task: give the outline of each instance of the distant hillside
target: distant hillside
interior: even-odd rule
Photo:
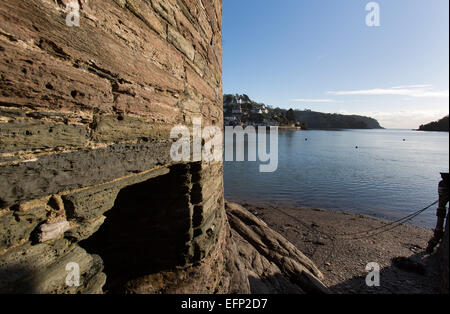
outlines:
[[[308,128],[319,129],[380,129],[382,128],[377,120],[373,118],[364,116],[354,115],[347,115],[316,112],[307,110],[302,111],[295,111],[297,119],[303,121],[307,124]]]
[[[224,116],[225,124],[230,125],[264,125],[295,126],[304,129],[382,129],[377,120],[369,117],[354,115],[346,115],[316,112],[309,110],[305,110],[301,111],[297,110],[276,108],[252,101],[248,95],[236,95],[226,94],[224,97]]]
[[[420,131],[445,131],[449,132],[449,117],[448,115],[443,118],[437,121],[428,123],[429,124],[421,125],[419,128]]]

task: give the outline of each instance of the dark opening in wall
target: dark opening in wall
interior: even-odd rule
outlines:
[[[191,216],[189,205],[190,182],[189,165],[178,165],[172,167],[169,173],[138,184],[125,187],[118,194],[113,208],[105,214],[106,220],[99,230],[92,237],[79,243],[88,252],[92,254],[98,254],[104,262],[104,271],[107,276],[104,292],[109,293],[118,293],[127,281],[145,275],[173,268],[185,264],[189,258],[189,248],[187,244],[190,240]]]

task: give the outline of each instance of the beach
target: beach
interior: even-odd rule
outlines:
[[[437,255],[428,255],[424,252],[428,241],[432,235],[432,230],[405,224],[386,232],[370,237],[364,231],[386,225],[389,221],[374,218],[359,214],[294,206],[279,206],[255,203],[251,204],[243,203],[243,206],[273,229],[285,237],[316,264],[324,276],[323,282],[329,287],[332,293],[364,293],[427,294],[440,292],[440,275]],[[380,267],[380,287],[368,287],[365,280],[368,273],[366,265],[373,262],[378,263]],[[398,257],[406,257],[417,263],[417,269],[406,270],[394,265],[392,259]],[[337,236],[342,234],[354,234],[351,236]],[[379,228],[375,233],[384,230]]]

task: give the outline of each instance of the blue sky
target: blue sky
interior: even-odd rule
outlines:
[[[449,0],[379,0],[380,14],[380,27],[370,27],[366,26],[366,4],[371,1],[355,0],[223,0],[223,66],[224,93],[245,93],[256,101],[283,108],[308,109],[325,112],[351,113],[368,115],[377,118],[385,128],[417,128],[420,124],[443,117],[449,110]]]

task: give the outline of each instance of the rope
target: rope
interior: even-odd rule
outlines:
[[[295,220],[306,228],[312,231],[313,235],[318,233],[324,235],[330,240],[332,244],[332,248],[329,253],[327,259],[324,260],[324,264],[332,255],[335,249],[335,245],[336,237],[340,237],[345,240],[357,240],[367,238],[381,234],[392,230],[411,220],[427,210],[434,205],[438,203],[438,199],[436,201],[422,209],[419,210],[401,218],[383,225],[379,227],[373,228],[363,231],[353,233],[333,234],[317,230],[313,228],[307,224],[301,221],[296,217],[278,208],[274,208],[289,217]],[[312,258],[314,256],[317,250],[317,246],[316,245],[312,254]],[[364,234],[363,236],[359,237],[354,237],[346,238],[344,237],[353,236],[359,235]],[[375,233],[371,233],[378,230],[382,231]],[[392,226],[391,228],[385,229],[385,228]]]
[[[391,230],[397,227],[406,222],[411,220],[427,210],[434,205],[438,203],[438,199],[436,201],[422,209],[419,210],[401,218],[383,225],[379,227],[373,228],[366,230],[353,233],[332,234],[323,231],[317,230],[311,227],[305,223],[299,220],[295,217],[284,211],[278,208],[275,209],[295,220],[308,229],[309,229],[316,233],[319,233],[331,238],[342,237],[364,234],[370,233],[390,226],[395,225],[394,227],[378,233],[372,235],[377,235]],[[358,239],[357,237],[353,239]]]
[[[438,199],[436,201],[422,209],[419,210],[406,216],[394,221],[387,223],[382,226],[370,229],[363,231],[353,233],[349,233],[335,234],[335,236],[351,236],[355,235],[371,233],[371,232],[385,228],[398,223],[398,226],[406,222],[411,220],[417,216],[424,212],[434,205],[438,203]],[[397,225],[393,228],[391,228],[385,231],[389,231],[397,227]],[[381,233],[376,233],[376,235],[383,233],[384,232],[379,232]]]
[[[364,236],[349,238],[352,240],[362,239],[370,237],[384,233],[392,230],[411,220],[419,215],[424,212],[432,206],[438,203],[438,201],[434,202],[428,206],[420,210],[394,222],[388,223],[383,226],[369,230],[371,232],[366,232],[368,233],[385,228],[385,227],[394,226],[392,227],[373,234],[369,234]],[[361,234],[362,232],[358,233],[355,234]]]

